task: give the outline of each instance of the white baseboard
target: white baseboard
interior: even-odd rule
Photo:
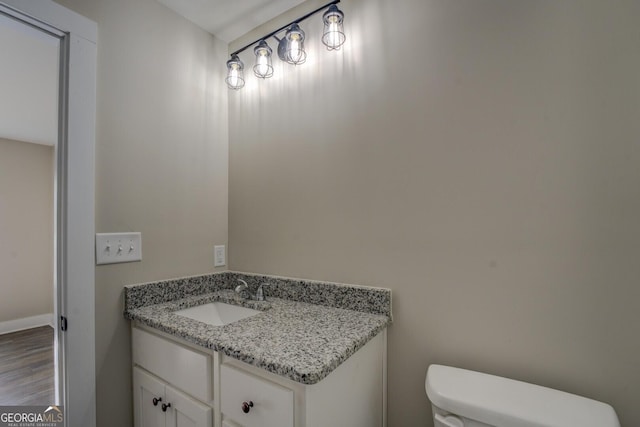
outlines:
[[[48,325],[53,327],[53,313],[39,315],[23,318],[12,320],[0,322],[0,334],[4,334],[33,328]]]

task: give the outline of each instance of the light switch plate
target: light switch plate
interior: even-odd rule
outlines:
[[[106,264],[142,261],[141,232],[128,232],[126,233],[96,233],[96,265]]]
[[[226,265],[225,245],[217,245],[215,246],[214,247],[214,265],[215,267],[224,266]]]

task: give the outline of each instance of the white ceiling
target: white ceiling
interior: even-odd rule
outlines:
[[[200,27],[228,43],[233,41],[253,29],[304,2],[306,0],[157,0],[161,3],[193,22]]]
[[[58,87],[59,65],[59,40],[32,27],[18,22],[0,13],[0,49],[1,54],[0,81],[0,137],[15,140],[47,145],[55,145],[58,137]]]

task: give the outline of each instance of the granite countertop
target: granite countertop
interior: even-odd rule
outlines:
[[[316,384],[386,327],[391,322],[390,315],[373,313],[271,297],[267,294],[267,301],[261,302],[243,299],[231,289],[221,289],[213,291],[150,305],[125,308],[125,317],[206,348],[214,350],[234,358],[303,384]],[[173,313],[178,310],[215,301],[225,302],[260,310],[259,314],[222,326],[213,326]]]

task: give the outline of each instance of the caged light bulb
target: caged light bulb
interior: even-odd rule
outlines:
[[[344,16],[343,12],[339,10],[335,4],[330,6],[328,10],[323,15],[324,28],[322,40],[323,44],[327,47],[328,50],[338,50],[344,44],[346,37],[344,33],[343,22]]]
[[[273,68],[271,58],[272,50],[264,40],[261,40],[259,44],[254,48],[254,52],[256,56],[256,60],[255,64],[253,68],[254,74],[258,77],[263,79],[272,77],[273,73]]]

